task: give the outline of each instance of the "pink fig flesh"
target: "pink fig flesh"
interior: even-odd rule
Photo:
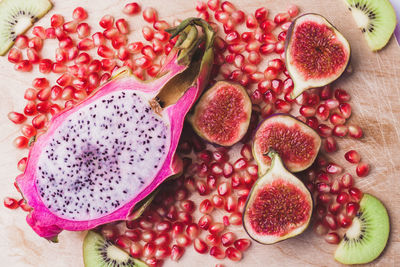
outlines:
[[[246,133],[249,126],[252,108],[251,101],[245,89],[239,85],[223,81],[219,81],[209,89],[204,94],[196,105],[194,110],[194,114],[190,118],[193,128],[202,138],[212,143],[224,146],[231,146],[241,140]]]
[[[292,172],[298,172],[306,169],[313,163],[318,153],[321,143],[320,137],[312,128],[291,116],[282,114],[278,114],[269,117],[262,122],[256,132],[253,141],[253,155],[258,164],[259,175],[264,174],[270,166],[271,160],[268,155],[268,151],[272,148],[279,153],[287,169]]]

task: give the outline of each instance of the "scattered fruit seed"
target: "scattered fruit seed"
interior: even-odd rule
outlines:
[[[198,238],[195,239],[193,244],[196,251],[201,254],[204,254],[208,251],[208,247],[206,243],[202,240]]]
[[[227,247],[233,244],[236,239],[236,235],[232,232],[227,232],[222,235],[221,236],[221,242],[223,246]]]
[[[357,151],[353,150],[349,150],[351,151],[346,152],[344,156],[345,158],[348,162],[356,164],[359,163],[361,158]]]
[[[332,233],[328,233],[325,237],[325,241],[328,243],[333,244],[338,244],[340,242],[340,238],[338,234],[334,232],[330,232]]]
[[[348,191],[351,197],[358,202],[360,201],[363,195],[363,193],[357,188],[353,187],[348,190]]]
[[[242,258],[242,253],[237,249],[233,247],[228,247],[230,248],[227,248],[225,252],[227,257],[231,260],[234,261],[240,261]]]
[[[16,199],[9,197],[5,197],[3,202],[5,207],[11,209],[15,209],[19,207],[18,201]]]
[[[356,168],[356,172],[358,177],[364,177],[368,175],[370,170],[370,165],[366,163],[361,162],[359,163],[358,164]]]
[[[251,245],[251,241],[248,239],[246,239],[242,238],[244,239],[239,239],[234,242],[234,245],[237,250],[238,248],[238,250],[243,252],[247,250],[250,246]]]

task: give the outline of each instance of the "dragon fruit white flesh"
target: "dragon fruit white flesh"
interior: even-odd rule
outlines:
[[[212,29],[204,20],[191,18],[184,21],[177,27],[170,30],[172,37],[179,35],[176,45],[169,55],[158,79],[147,83],[140,82],[128,74],[128,69],[121,70],[117,76],[76,106],[53,117],[46,133],[40,136],[31,148],[25,172],[17,178],[17,184],[24,198],[33,209],[27,217],[27,222],[40,236],[53,240],[61,230],[77,231],[90,229],[105,223],[129,218],[133,210],[167,178],[180,172],[182,168],[181,160],[175,155],[185,116],[202,91],[206,84],[213,61],[213,47],[214,33]],[[201,27],[204,33],[197,35],[197,27]],[[205,49],[198,48],[201,42],[205,42]]]

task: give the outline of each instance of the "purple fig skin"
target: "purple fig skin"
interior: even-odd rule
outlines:
[[[90,96],[75,106],[61,112],[52,118],[49,124],[48,131],[37,139],[30,148],[26,170],[23,174],[17,177],[16,181],[21,193],[29,205],[33,208],[26,218],[27,222],[38,235],[52,241],[56,240],[58,235],[62,230],[77,231],[92,229],[100,225],[110,222],[129,219],[137,204],[151,194],[165,180],[182,171],[183,163],[175,152],[179,141],[185,116],[203,90],[207,83],[214,57],[213,50],[213,42],[216,34],[204,20],[197,18],[188,18],[179,26],[173,29],[172,36],[176,35],[188,25],[192,27],[196,25],[203,28],[206,39],[205,49],[201,57],[197,59],[196,64],[200,65],[198,73],[190,77],[191,85],[184,89],[183,94],[172,104],[159,109],[160,113],[169,126],[168,130],[171,137],[169,145],[165,152],[165,160],[159,164],[160,169],[147,186],[137,191],[136,195],[124,202],[119,206],[100,217],[92,218],[88,220],[70,219],[61,216],[56,212],[51,211],[41,198],[36,185],[37,177],[37,163],[42,150],[63,122],[78,110],[113,93],[123,90],[130,92],[135,90],[144,95],[143,99],[149,100],[154,102],[154,98],[164,87],[169,81],[189,68],[194,51],[182,49],[178,47],[173,48],[164,66],[165,74],[155,80],[145,83],[136,80],[133,76],[117,75],[116,79],[110,81],[97,90]],[[197,51],[198,46],[190,48]]]
[[[341,76],[345,71],[348,67],[350,63],[351,54],[351,50],[350,46],[348,42],[337,28],[324,17],[322,15],[314,13],[306,13],[296,18],[291,24],[287,32],[287,36],[284,43],[285,53],[285,64],[288,71],[295,85],[295,87],[290,95],[291,98],[294,99],[298,96],[304,91],[308,89],[324,86],[332,82]],[[343,36],[342,45],[346,49],[347,53],[347,60],[346,64],[342,67],[342,72],[337,74],[337,77],[333,79],[325,79],[325,83],[321,83],[317,85],[309,84],[303,81],[303,83],[307,84],[302,90],[301,92],[295,92],[297,80],[296,78],[296,74],[292,73],[290,69],[291,69],[290,64],[290,56],[288,51],[294,34],[294,30],[297,25],[297,21],[307,16],[312,16],[319,17],[323,18],[325,24],[334,31],[337,36]],[[333,77],[335,75],[330,75]]]

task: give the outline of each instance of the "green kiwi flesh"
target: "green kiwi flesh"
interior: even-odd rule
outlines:
[[[24,33],[27,30],[33,25],[33,23],[45,15],[52,7],[52,3],[47,0],[2,0],[0,3],[0,55],[3,56],[9,49],[13,44],[17,36]]]
[[[396,14],[389,0],[345,0],[346,3],[353,16],[358,26],[361,30],[371,50],[376,51],[382,49],[388,42],[396,27]]]
[[[148,267],[148,265],[141,261],[133,258],[127,253],[123,250],[119,248],[114,245],[109,241],[105,240],[101,235],[92,231],[89,231],[86,236],[83,243],[83,252],[84,266],[87,267]]]
[[[364,264],[372,261],[378,257],[385,247],[389,236],[389,229],[390,229],[388,213],[384,205],[375,197],[365,193],[360,203],[360,209],[353,221],[351,226],[347,231],[336,249],[334,257],[339,262],[345,264]]]

